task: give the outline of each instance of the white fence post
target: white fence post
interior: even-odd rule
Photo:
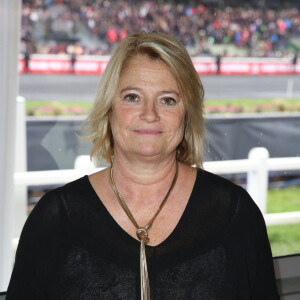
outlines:
[[[266,212],[266,207],[268,184],[268,170],[267,161],[269,157],[269,153],[267,149],[262,147],[258,147],[250,150],[249,155],[248,153],[248,158],[252,167],[248,172],[247,181],[247,190],[258,206],[263,214],[267,213]]]
[[[84,171],[89,174],[95,171],[96,166],[95,165],[91,160],[89,155],[80,155],[78,156],[77,156],[74,162],[74,168],[75,170],[79,170]]]
[[[16,116],[16,123],[15,146],[15,172],[23,172],[27,171],[27,148],[26,129],[26,125],[25,98],[19,96],[17,97]],[[14,191],[14,237],[19,237],[27,217],[27,186],[15,186]]]

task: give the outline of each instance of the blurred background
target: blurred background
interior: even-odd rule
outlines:
[[[217,55],[263,57],[293,57],[298,51],[300,45],[299,36],[299,1],[261,0],[244,1],[232,0],[223,1],[217,0],[187,1],[154,1],[74,0],[24,0],[22,12],[22,34],[21,51],[25,54],[37,53],[42,54],[109,55],[116,45],[129,34],[138,31],[156,31],[168,33],[177,37],[186,47],[192,56],[213,56]]]
[[[245,1],[233,0],[172,1],[56,0],[24,0],[22,4],[22,16],[19,63],[20,83],[19,95],[25,98],[26,124],[26,172],[73,169],[78,155],[83,159],[80,167],[87,168],[90,145],[82,142],[77,137],[95,96],[98,82],[113,50],[127,35],[141,30],[163,32],[176,36],[186,47],[204,84],[207,127],[205,150],[205,168],[212,170],[249,189],[249,180],[254,179],[258,185],[264,181],[255,172],[244,168],[233,169],[235,165],[243,166],[252,148],[263,147],[267,150],[256,159],[266,159],[259,165],[265,165],[266,183],[253,189],[266,196],[256,200],[254,191],[252,195],[266,216],[269,236],[274,256],[300,252],[300,168],[299,164],[300,146],[300,67],[298,60],[300,45],[300,1],[262,0]],[[44,192],[62,183],[51,184],[46,180],[42,186],[38,182],[28,182],[27,196],[28,214]],[[271,160],[267,157],[289,159],[279,161]],[[221,162],[234,161],[225,166]]]

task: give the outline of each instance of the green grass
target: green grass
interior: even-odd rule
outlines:
[[[290,187],[278,189],[270,189],[268,192],[268,201],[267,212],[270,213],[286,212],[293,211],[300,211],[300,187],[296,186],[292,186]]]
[[[300,253],[300,223],[295,224],[282,225],[270,226],[267,227],[269,239],[270,240],[273,256],[284,255],[294,253]],[[272,213],[295,211],[300,211],[300,186],[292,186],[288,187],[279,189],[271,189],[268,191],[267,212]]]
[[[268,98],[256,99],[251,99],[245,98],[247,99],[237,99],[215,100],[205,100],[206,113],[244,113],[267,112],[279,112],[300,111],[300,99],[282,99],[276,98],[272,99]]]
[[[243,113],[252,112],[277,112],[300,111],[300,99],[249,99],[244,99],[210,100],[209,99],[205,100],[206,113],[238,113],[245,112]],[[46,115],[84,115],[88,113],[92,106],[93,102],[89,101],[56,101],[26,100],[26,107],[27,115],[34,115],[39,116]]]
[[[36,100],[26,100],[26,108],[43,107],[41,106],[50,105],[54,105],[58,104],[64,106],[62,107],[76,106],[90,109],[92,106],[93,102],[89,101],[61,101],[57,100],[53,101],[49,100],[48,101]]]
[[[94,102],[80,101],[51,101],[31,100],[26,100],[26,115],[37,116],[62,115],[87,115],[90,110]]]
[[[300,253],[300,223],[296,224],[280,225],[272,226],[268,226],[267,231],[268,229],[268,234],[271,246],[273,256],[284,255],[295,253]]]
[[[246,98],[241,99],[239,98],[234,98],[230,99],[205,99],[205,104],[208,105],[224,105],[228,104],[235,105],[242,105],[246,107],[250,107],[254,105],[261,104],[270,104],[275,103],[279,101],[281,101],[288,104],[296,104],[294,103],[300,104],[300,98],[287,99],[277,98],[258,98],[260,99]]]

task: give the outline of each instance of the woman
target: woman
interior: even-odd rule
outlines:
[[[95,104],[88,119],[90,131],[88,139],[94,141],[91,156],[98,159],[105,158],[111,162],[111,167],[51,191],[41,199],[29,217],[21,236],[14,269],[8,291],[8,299],[151,299],[278,299],[275,283],[271,252],[263,218],[259,210],[247,193],[241,188],[226,180],[201,169],[203,128],[203,87],[186,50],[176,39],[160,33],[140,33],[129,36],[122,41],[114,53],[101,79]]]

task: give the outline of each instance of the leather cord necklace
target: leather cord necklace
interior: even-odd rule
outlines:
[[[112,189],[117,197],[118,201],[130,220],[137,229],[136,234],[138,238],[141,242],[140,251],[140,273],[141,295],[141,300],[150,300],[150,290],[146,258],[145,247],[149,242],[150,240],[148,236],[148,232],[156,218],[164,206],[169,196],[175,185],[177,179],[178,173],[178,164],[176,161],[176,171],[171,185],[167,193],[161,203],[157,211],[150,220],[144,227],[140,227],[133,216],[124,200],[118,191],[113,178],[113,166],[110,167],[110,184]]]

